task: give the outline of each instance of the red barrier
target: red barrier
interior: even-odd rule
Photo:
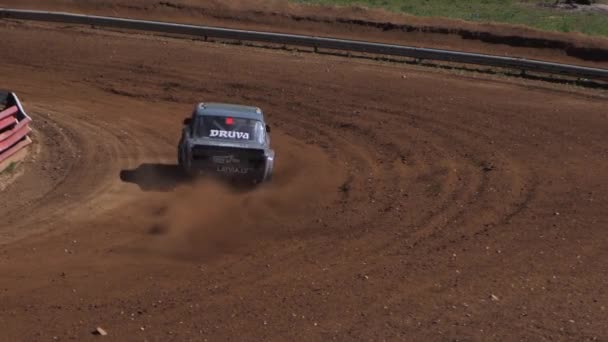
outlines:
[[[18,123],[18,120],[12,116],[10,116],[3,119],[0,119],[0,132],[10,126]]]
[[[0,119],[2,119],[9,116],[13,116],[18,113],[19,110],[17,106],[12,106],[0,112]]]
[[[28,125],[31,120],[30,118],[25,118],[20,121],[16,124],[14,128],[11,129],[0,134],[0,144],[2,143],[1,142],[14,134],[24,127]],[[1,151],[3,149],[1,148],[0,148]]]
[[[32,143],[31,139],[29,137],[25,137],[25,139],[16,144],[12,147],[4,152],[0,154],[0,164],[1,166],[2,162],[18,152],[25,147]]]
[[[24,158],[26,154],[23,149],[33,142],[27,135],[32,131],[29,125],[31,118],[25,112],[16,95],[12,92],[0,91],[0,104],[4,104],[7,108],[0,112],[0,168],[8,166],[4,164],[15,162]],[[0,169],[0,172],[4,170]]]
[[[15,144],[24,137],[31,132],[31,128],[28,126],[24,126],[19,129],[20,130],[13,131],[13,133],[9,137],[2,141],[0,141],[0,153],[3,153],[2,152],[10,147]]]

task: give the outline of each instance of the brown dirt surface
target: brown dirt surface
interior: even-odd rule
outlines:
[[[424,18],[356,7],[344,8],[299,5],[280,0],[240,0],[222,1],[182,0],[160,1],[138,0],[129,1],[115,0],[76,1],[70,0],[47,0],[42,3],[37,0],[2,0],[0,6],[31,9],[71,11],[86,14],[117,16],[205,25],[215,25],[246,29],[262,30],[367,40],[408,45],[519,57],[606,68],[608,64],[608,38],[587,36],[579,33],[562,33],[541,31],[521,26],[493,23],[478,23],[440,18]]]
[[[1,21],[4,49],[0,50],[1,87],[17,92],[33,120],[35,157],[22,165],[23,174],[0,194],[0,245],[0,325],[3,341],[92,340],[107,338],[123,341],[285,340],[476,340],[602,340],[608,336],[608,228],[608,124],[606,92],[540,82],[346,58],[46,24]],[[267,114],[278,159],[274,183],[256,190],[244,191],[209,182],[185,184],[176,171],[176,149],[182,121],[197,101],[222,101],[259,105]],[[105,338],[92,333],[98,326],[109,334]],[[130,9],[115,9],[118,15],[130,14]]]

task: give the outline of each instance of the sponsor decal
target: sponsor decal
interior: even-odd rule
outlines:
[[[249,140],[250,136],[250,134],[246,132],[231,131],[219,130],[212,129],[209,136],[211,137],[226,138],[242,140]]]
[[[216,170],[219,172],[223,173],[234,174],[246,174],[254,169],[250,168],[244,167],[226,166],[218,166]]]
[[[236,164],[240,163],[240,160],[236,158],[232,155],[229,155],[225,156],[213,156],[212,159],[214,163],[219,164]]]

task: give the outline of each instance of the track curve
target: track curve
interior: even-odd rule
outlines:
[[[227,340],[246,335],[256,339],[440,339],[444,336],[489,340],[515,336],[540,338],[604,336],[608,333],[603,317],[608,298],[605,259],[608,154],[606,95],[527,81],[523,82],[338,58],[39,24],[1,22],[8,49],[0,52],[2,81],[18,94],[34,120],[36,151],[20,177],[3,192],[0,268],[8,276],[0,279],[3,298],[0,316],[7,338],[41,339],[42,335],[83,340],[100,324],[117,339],[180,340],[208,338]],[[181,120],[197,101],[210,100],[259,104],[268,113],[278,157],[275,183],[263,189],[242,193],[214,184],[184,184],[174,171],[175,151]]]

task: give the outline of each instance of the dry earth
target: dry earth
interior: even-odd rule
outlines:
[[[436,69],[97,30],[87,28],[4,21],[0,23],[5,48],[0,51],[0,85],[16,92],[33,118],[35,150],[19,178],[0,194],[0,244],[0,326],[3,341],[96,340],[93,330],[100,325],[112,340],[182,341],[221,340],[478,340],[605,340],[608,335],[608,214],[608,116],[605,93],[539,82],[440,71]],[[267,187],[245,192],[208,182],[185,184],[175,171],[176,149],[182,119],[196,102],[205,100],[253,103],[264,109],[273,128],[273,142],[278,154],[275,182]],[[138,10],[117,6],[113,13],[126,16]],[[64,6],[80,6],[64,0]],[[187,10],[181,19],[192,18]]]

